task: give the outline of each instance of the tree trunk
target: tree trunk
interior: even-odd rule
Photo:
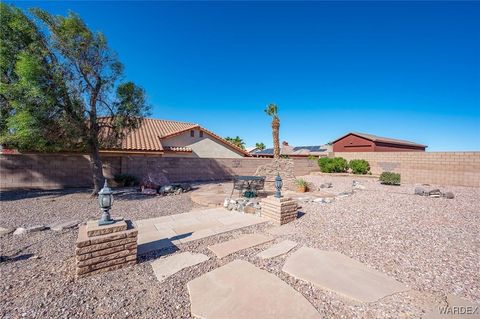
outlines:
[[[91,152],[90,157],[90,162],[92,170],[94,187],[92,192],[92,196],[97,195],[100,190],[103,186],[105,180],[103,175],[102,162],[100,156],[98,147],[94,147]]]
[[[276,159],[280,158],[280,154],[279,135],[280,122],[277,117],[272,120],[272,130],[274,149],[274,158]]]

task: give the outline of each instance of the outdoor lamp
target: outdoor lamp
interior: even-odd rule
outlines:
[[[276,191],[274,197],[279,198],[281,198],[281,189],[283,185],[282,179],[281,178],[278,172],[277,175],[275,178],[275,185]]]
[[[106,178],[105,181],[103,188],[99,191],[98,196],[100,208],[101,208],[103,212],[101,218],[99,222],[99,225],[106,225],[114,223],[114,221],[111,217],[109,211],[113,203],[113,194],[112,190],[108,187]]]

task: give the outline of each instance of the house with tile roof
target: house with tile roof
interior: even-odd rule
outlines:
[[[342,136],[331,142],[334,152],[399,152],[406,151],[410,152],[415,151],[424,151],[428,146],[409,141],[377,136],[371,134],[355,132],[351,132]]]
[[[226,158],[247,157],[251,155],[244,150],[229,142],[198,124],[158,119],[144,118],[139,128],[127,134],[121,141],[117,147],[106,149],[101,149],[100,153],[123,154],[132,154],[153,155],[167,157],[190,157],[213,158]]]

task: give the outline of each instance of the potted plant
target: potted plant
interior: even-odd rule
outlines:
[[[308,182],[303,179],[297,179],[295,182],[295,183],[297,187],[297,191],[303,193],[307,191],[308,187]]]

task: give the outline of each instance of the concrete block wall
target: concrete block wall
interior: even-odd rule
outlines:
[[[180,158],[134,155],[130,156],[102,155],[104,174],[107,178],[111,178],[118,173],[130,174],[141,178],[150,172],[162,172],[173,182],[209,181],[230,179],[234,175],[253,175],[259,166],[269,163],[272,159],[258,158]],[[1,154],[0,159],[0,188],[41,188],[50,189],[66,187],[90,187],[92,184],[91,169],[88,155],[76,154]],[[294,159],[295,175],[306,175],[313,171],[319,171],[318,166],[315,161],[304,159]]]
[[[390,171],[400,173],[402,182],[411,183],[423,183],[445,185],[452,185],[480,187],[480,152],[400,152],[396,153],[392,152],[359,152],[355,153],[347,152],[336,152],[331,155],[337,157],[342,157],[348,160],[355,159],[363,159],[369,162],[373,174],[380,174],[385,171]]]

